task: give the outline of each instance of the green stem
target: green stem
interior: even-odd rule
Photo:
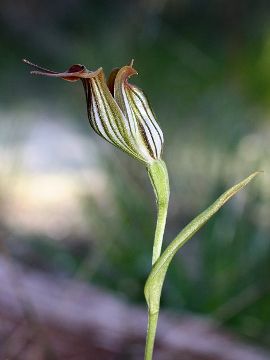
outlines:
[[[157,220],[153,248],[152,264],[153,266],[160,256],[162,247],[163,238],[166,222],[169,199],[170,190],[169,189],[169,180],[167,170],[165,163],[161,160],[157,160],[151,164],[148,168],[148,173],[155,193],[157,206]],[[156,331],[159,313],[159,309],[153,312],[149,307],[148,314],[148,325],[146,341],[145,352],[145,360],[152,360]]]
[[[157,160],[151,164],[148,168],[148,173],[155,193],[157,206],[157,221],[154,241],[153,248],[152,265],[156,262],[160,255],[162,246],[163,238],[166,222],[169,199],[170,190],[169,189],[169,180],[166,165],[162,160]]]
[[[148,325],[146,342],[145,355],[144,360],[152,360],[154,346],[155,338],[156,331],[159,313],[150,313],[150,311],[148,311]]]

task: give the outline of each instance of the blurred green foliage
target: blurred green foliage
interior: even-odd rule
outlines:
[[[3,0],[0,6],[1,53],[1,108],[18,109],[48,105],[73,115],[81,132],[88,131],[82,89],[78,86],[67,86],[65,82],[31,78],[19,59],[26,57],[49,68],[63,70],[73,63],[82,63],[93,70],[103,65],[107,72],[113,67],[125,64],[133,57],[140,76],[134,80],[148,93],[165,135],[165,156],[171,177],[172,194],[166,238],[169,242],[186,223],[231,185],[254,170],[266,170],[261,180],[223,209],[181,252],[170,268],[162,301],[164,307],[210,315],[239,332],[266,345],[270,343],[270,299],[269,286],[270,262],[269,155],[270,128],[269,119],[270,79],[270,1],[137,1],[84,1],[24,2]],[[85,217],[91,219],[91,243],[87,244],[71,234],[68,242],[60,244],[40,234],[26,236],[23,246],[18,244],[22,238],[17,233],[8,245],[13,255],[33,266],[56,273],[85,279],[116,291],[130,301],[143,303],[143,286],[150,268],[151,248],[155,222],[154,199],[147,177],[140,165],[116,152],[104,155],[100,165],[109,176],[116,212],[107,212],[91,197],[80,198]]]

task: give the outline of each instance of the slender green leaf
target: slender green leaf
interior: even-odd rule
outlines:
[[[255,172],[239,183],[232,187],[224,193],[210,206],[189,223],[169,245],[154,265],[146,282],[144,291],[146,300],[149,308],[150,313],[156,313],[159,311],[160,297],[165,276],[169,265],[175,254],[209,219],[232,197],[240,190],[246,186],[259,172]]]

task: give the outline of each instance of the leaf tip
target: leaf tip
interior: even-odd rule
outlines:
[[[256,171],[249,176],[246,180],[249,182],[250,181],[258,175],[264,173],[264,171],[262,170],[258,170]]]

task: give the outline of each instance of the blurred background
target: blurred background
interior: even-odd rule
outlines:
[[[255,170],[265,170],[258,178],[218,213],[181,251],[173,262],[167,276],[162,299],[162,312],[179,316],[179,322],[200,318],[191,330],[190,341],[202,323],[236,337],[238,342],[257,349],[249,359],[264,359],[257,354],[269,351],[270,345],[270,121],[270,2],[265,0],[250,1],[146,0],[135,1],[71,0],[37,1],[33,0],[15,1],[2,0],[0,4],[0,93],[0,282],[0,352],[2,359],[142,359],[145,325],[145,308],[143,286],[149,272],[156,213],[153,193],[143,166],[96,136],[88,124],[83,90],[80,83],[71,84],[60,80],[29,76],[29,68],[20,61],[23,57],[50,69],[62,71],[77,62],[93,70],[102,66],[107,74],[112,68],[125,65],[134,57],[139,76],[131,79],[147,93],[165,137],[164,157],[170,174],[171,196],[165,242],[171,241],[184,226],[226,189]],[[184,353],[182,359],[239,359],[231,354],[226,356]],[[123,340],[127,323],[133,324],[132,315],[141,320],[137,326],[138,334]],[[161,338],[157,359],[180,359],[179,355],[172,355]],[[122,347],[114,350],[115,341],[110,338],[117,330]],[[73,355],[64,352],[77,335],[80,339],[73,347]],[[88,314],[90,299],[94,292],[96,301]],[[165,323],[161,319],[158,330],[166,334]],[[102,329],[98,338],[91,336],[100,325]],[[188,327],[183,327],[176,344]],[[113,306],[123,306],[118,314]],[[96,322],[90,325],[92,314]],[[81,328],[87,330],[83,337]],[[84,350],[91,343],[92,349]]]

